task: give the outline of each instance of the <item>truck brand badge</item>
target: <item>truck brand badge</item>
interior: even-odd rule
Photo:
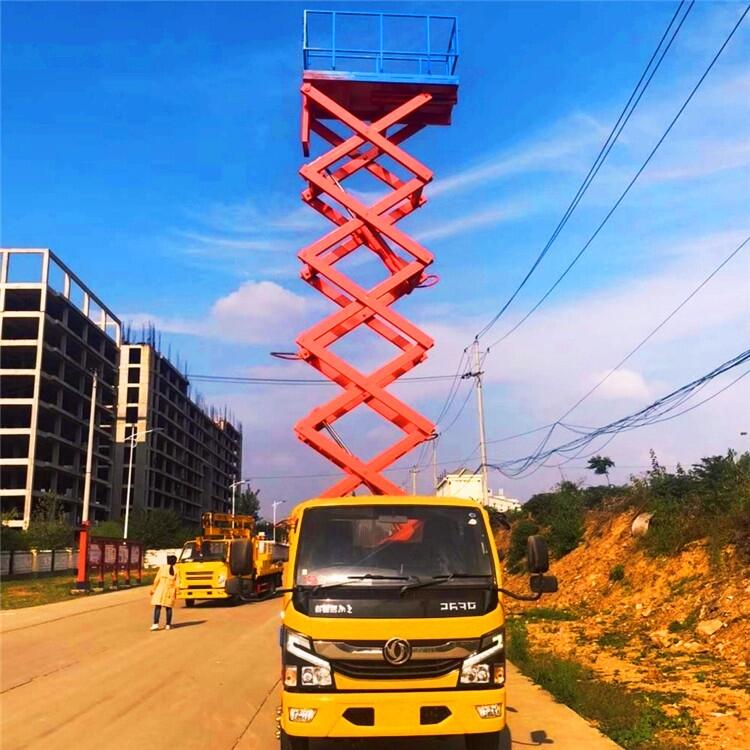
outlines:
[[[385,644],[382,651],[384,659],[390,664],[396,666],[403,665],[411,658],[412,650],[411,644],[406,640],[399,638],[391,638]]]
[[[477,606],[477,603],[472,601],[455,601],[451,602],[440,602],[440,611],[469,611],[476,610]]]

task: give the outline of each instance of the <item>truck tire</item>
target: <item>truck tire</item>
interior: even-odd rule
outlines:
[[[188,608],[191,608],[195,606],[195,600],[193,599],[185,599],[184,602],[184,606]]]
[[[505,748],[510,746],[503,741],[507,735],[506,731],[477,734],[472,734],[466,735],[466,750],[505,750]]]
[[[281,729],[280,738],[280,750],[309,750],[309,738],[302,738],[288,735]]]

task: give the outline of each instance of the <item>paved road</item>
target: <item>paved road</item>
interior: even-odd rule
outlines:
[[[0,613],[0,632],[2,639],[0,742],[4,750],[39,748],[50,750],[119,748],[168,748],[172,750],[275,750],[274,715],[278,699],[278,653],[279,599],[231,608],[212,604],[175,610],[176,627],[171,631],[148,631],[150,610],[146,590],[137,589],[74,601]],[[511,669],[509,713],[513,750],[546,744],[553,750],[614,750],[618,748],[583,720]],[[384,750],[463,750],[462,740],[442,740],[364,743],[334,742],[316,743],[315,750]]]

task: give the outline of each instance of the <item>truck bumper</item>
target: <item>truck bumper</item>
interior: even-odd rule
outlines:
[[[457,690],[453,691],[342,693],[323,694],[282,692],[281,726],[287,734],[302,737],[352,738],[457,735],[501,731],[505,726],[505,688],[486,690]],[[307,722],[291,721],[290,708],[315,710],[314,718]],[[476,707],[497,704],[499,716],[481,719]],[[371,725],[362,725],[361,712],[347,712],[348,709],[372,708],[373,721]],[[428,711],[422,709],[442,709]]]
[[[218,589],[179,589],[177,597],[179,599],[225,599],[229,598],[229,595],[224,588]]]

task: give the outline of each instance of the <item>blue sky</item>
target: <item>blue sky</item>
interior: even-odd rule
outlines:
[[[296,251],[326,230],[326,223],[300,203],[299,98],[302,8],[328,5],[285,3],[8,3],[2,5],[2,245],[51,247],[126,321],[153,320],[195,373],[315,376],[315,372],[269,359],[268,351],[293,348],[294,335],[328,309],[298,278]],[[425,130],[408,146],[435,171],[426,206],[402,223],[435,252],[440,285],[414,294],[400,307],[437,339],[430,359],[417,374],[452,374],[464,346],[516,285],[564,212],[674,11],[674,3],[388,3],[388,11],[457,14],[461,37],[459,102],[452,127]],[[492,439],[537,427],[559,416],[701,280],[750,230],[750,21],[745,22],[641,180],[574,271],[539,312],[486,360],[488,431]],[[530,307],[582,245],[650,150],[742,12],[740,4],[698,3],[588,195],[530,283],[494,332],[499,336]],[[570,419],[594,426],[631,412],[737,353],[747,341],[750,267],[746,250]],[[250,477],[327,473],[331,468],[293,438],[292,423],[332,390],[207,386],[199,388],[210,401],[229,404],[245,424],[245,474]],[[744,381],[688,418],[617,439],[606,451],[618,462],[617,479],[647,463],[651,446],[667,463],[743,446],[739,431],[747,428],[748,385]],[[469,456],[477,441],[473,401],[440,442],[440,462]],[[324,488],[327,479],[257,480],[264,497],[296,500]],[[398,392],[432,418],[440,410],[447,384],[402,385]],[[492,485],[522,498],[559,480],[559,470],[547,469],[515,482],[494,475]],[[372,418],[341,426],[354,446],[374,446],[389,434]],[[495,444],[492,458],[523,456],[532,444],[521,440]],[[370,367],[377,351],[361,343],[350,346],[350,356]],[[351,3],[346,8],[377,11],[376,5]],[[430,471],[423,472],[419,484],[427,490]]]

